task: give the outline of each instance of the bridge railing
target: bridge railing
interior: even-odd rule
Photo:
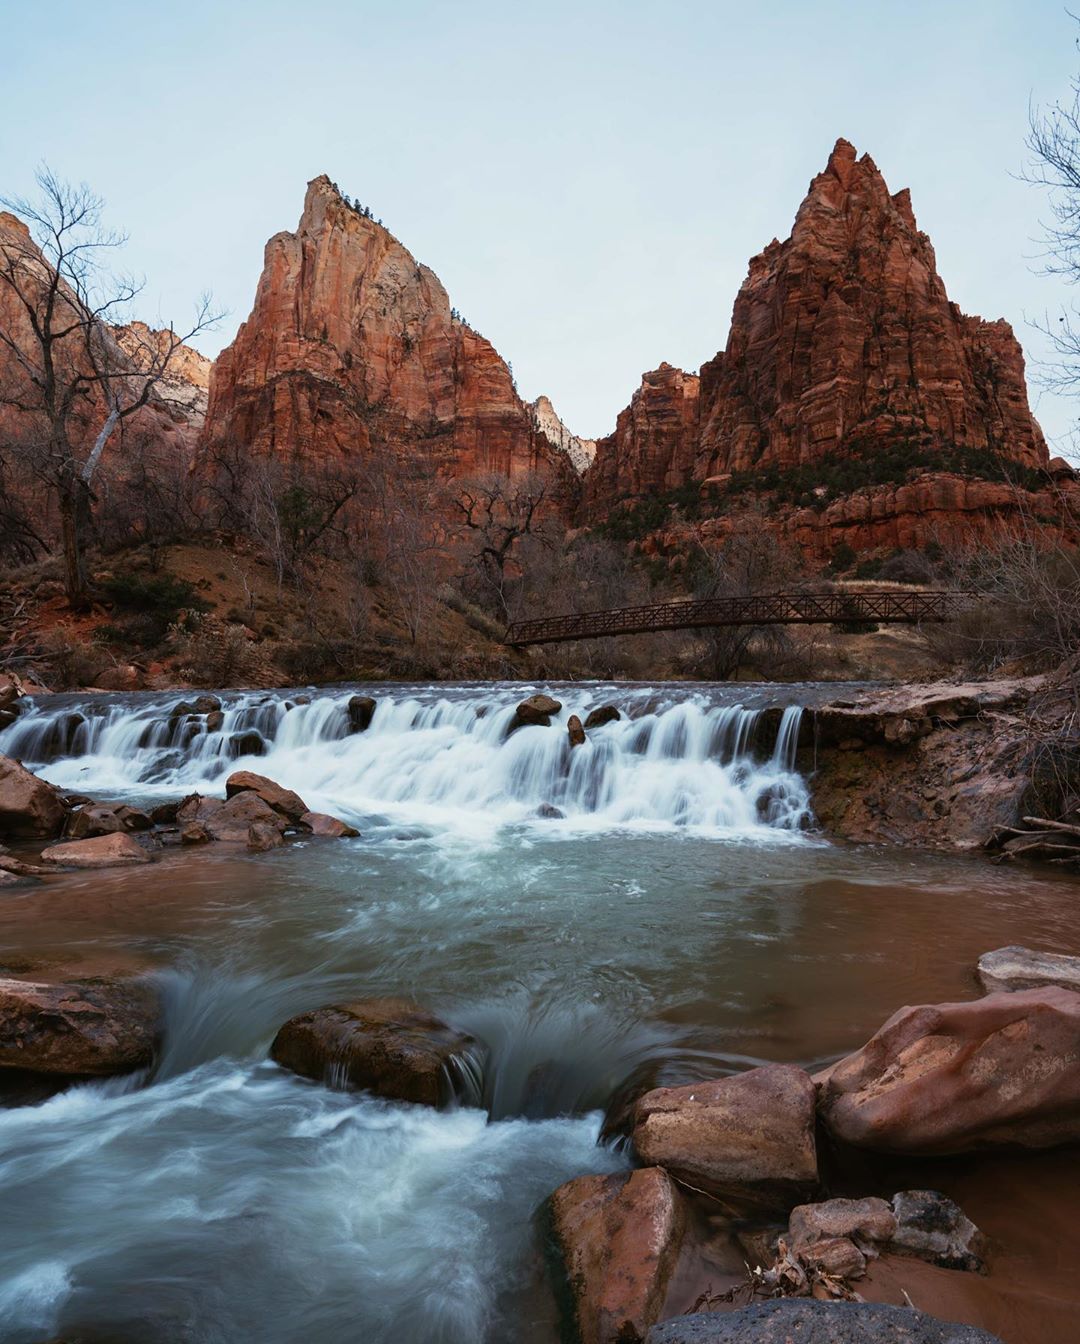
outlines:
[[[516,646],[688,628],[741,625],[864,623],[908,623],[940,622],[950,619],[962,594],[944,590],[901,592],[893,590],[865,590],[857,592],[804,593],[800,592],[713,597],[569,614],[510,623],[504,638],[506,644]]]

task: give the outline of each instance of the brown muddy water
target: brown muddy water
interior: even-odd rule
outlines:
[[[266,754],[240,759],[360,826],[361,840],[301,842],[262,856],[216,850],[166,853],[152,868],[59,876],[0,897],[0,960],[10,975],[76,975],[138,969],[157,977],[167,1006],[164,1052],[150,1077],[76,1087],[41,1104],[0,1111],[0,1338],[24,1344],[59,1338],[101,1344],[376,1341],[552,1344],[559,1336],[535,1212],[549,1191],[572,1176],[624,1167],[627,1155],[596,1143],[604,1107],[628,1080],[686,1081],[777,1059],[816,1067],[859,1045],[901,1004],[975,997],[977,955],[1008,943],[1080,952],[1080,905],[1076,881],[964,858],[828,844],[807,828],[807,784],[791,769],[791,720],[774,743],[755,740],[755,688],[562,688],[563,718],[611,699],[629,713],[571,756],[562,732],[526,728],[505,741],[506,721],[527,687],[387,688],[367,734],[345,732],[343,691],[311,692],[311,703],[286,710],[287,696],[226,696],[227,734],[177,744],[167,696],[60,701],[0,736],[0,750],[20,754],[58,782],[96,796],[149,800],[217,789],[235,764],[227,733],[258,730]],[[1065,1338],[1060,1324],[1080,1315],[1069,1227],[1078,1186],[1075,1154],[1054,1154],[854,1169],[838,1179],[859,1194],[930,1184],[956,1197],[996,1243],[988,1279],[912,1265],[902,1284],[875,1275],[870,1292],[992,1327],[1010,1344]],[[265,1058],[275,1029],[293,1013],[345,997],[409,994],[487,1043],[482,1105],[441,1113],[331,1091],[286,1074]],[[537,819],[540,802],[560,807],[562,819]],[[723,1287],[723,1264],[702,1269]]]

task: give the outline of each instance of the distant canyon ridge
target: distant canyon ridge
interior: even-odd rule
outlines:
[[[141,432],[163,455],[197,473],[232,453],[313,470],[374,460],[394,463],[402,482],[500,477],[543,484],[546,509],[569,529],[603,523],[647,500],[653,510],[639,540],[645,551],[664,555],[680,543],[662,513],[667,503],[675,520],[690,506],[700,528],[719,537],[739,510],[759,509],[765,525],[819,565],[837,553],[919,548],[983,535],[1011,516],[1074,516],[1080,489],[1067,462],[1051,457],[1029,405],[1023,354],[1009,323],[965,315],[949,300],[928,235],[919,230],[907,190],[891,193],[874,162],[840,139],[799,209],[790,236],[755,256],[735,301],[726,347],[692,373],[664,364],[644,376],[611,434],[595,442],[575,437],[547,397],[525,402],[502,355],[457,313],[437,275],[324,175],[309,183],[299,226],[269,239],[252,311],[214,363],[186,351],[141,418]],[[137,322],[112,333],[121,348],[156,338]],[[26,229],[14,216],[0,214],[0,241]],[[0,320],[17,333],[22,317],[0,304]]]

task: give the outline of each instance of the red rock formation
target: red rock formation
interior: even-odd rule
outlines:
[[[532,411],[517,395],[509,369],[490,343],[453,313],[445,290],[432,271],[416,261],[388,230],[346,202],[325,175],[310,182],[298,230],[270,239],[252,313],[214,365],[203,445],[209,448],[230,442],[255,452],[337,464],[355,463],[366,454],[391,452],[417,473],[456,477],[498,472],[516,479],[534,471],[552,479],[560,493],[570,491],[573,473],[568,461],[535,426]]]
[[[609,507],[619,499],[672,489],[691,479],[699,442],[699,378],[665,363],[657,370],[645,374],[629,406],[619,415],[615,433],[598,442],[593,464],[586,475],[586,517],[594,517],[594,510]]]
[[[727,348],[701,368],[700,381],[666,365],[646,377],[612,436],[601,441],[584,487],[586,517],[596,517],[620,499],[739,472],[791,468],[888,452],[918,453],[928,471],[939,452],[945,471],[953,447],[990,451],[1023,468],[1046,468],[1047,448],[1028,405],[1022,352],[1008,324],[966,316],[948,299],[928,237],[917,228],[907,190],[892,195],[872,160],[841,139],[799,210],[790,239],[772,243],[754,260],[734,306]],[[1009,506],[1004,485],[949,477],[874,488],[838,501],[822,512],[788,510],[782,523],[807,550],[824,555],[841,539],[858,548],[921,545],[942,531],[967,531],[970,520]]]

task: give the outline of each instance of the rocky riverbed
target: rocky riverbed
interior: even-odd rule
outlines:
[[[39,721],[23,710],[9,726],[54,755],[0,769],[1,874],[0,1076],[8,1102],[0,1177],[40,1207],[67,1211],[27,1239],[0,1240],[0,1305],[26,1341],[173,1332],[183,1316],[195,1340],[214,1338],[234,1278],[227,1249],[238,1231],[265,1305],[252,1307],[260,1339],[335,1338],[350,1320],[372,1338],[553,1341],[561,1328],[586,1341],[824,1339],[1037,1343],[1059,1338],[1079,1306],[1061,1250],[1080,1127],[1080,932],[1072,879],[1059,871],[995,867],[985,858],[827,840],[815,826],[844,777],[863,771],[835,830],[911,825],[909,836],[946,850],[950,809],[971,849],[1025,801],[1022,788],[997,789],[993,768],[957,781],[956,754],[1018,734],[1032,684],[819,694],[804,713],[664,690],[412,691],[357,697],[300,693],[255,705],[66,707]],[[915,816],[874,779],[892,774],[898,794],[919,776],[945,807]],[[105,1216],[109,1248],[92,1252],[78,1228],[108,1189],[124,1191]],[[229,746],[243,732],[259,737],[257,754]]]

